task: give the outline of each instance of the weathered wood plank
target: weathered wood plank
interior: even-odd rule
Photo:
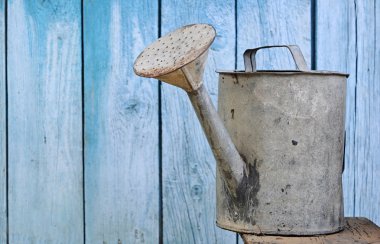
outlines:
[[[349,216],[366,216],[376,223],[380,223],[380,200],[379,191],[380,159],[380,116],[380,87],[379,83],[380,77],[380,63],[379,58],[380,46],[377,40],[379,29],[379,4],[375,4],[375,1],[318,1],[317,8],[317,69],[334,69],[350,73],[347,89],[346,148],[344,181],[345,213]]]
[[[165,243],[234,243],[236,239],[236,234],[219,229],[215,224],[215,161],[202,130],[185,92],[169,85],[162,83],[162,156],[163,192],[163,214],[164,234],[163,238]],[[235,45],[234,1],[184,1],[162,0],[162,33],[164,34],[185,24],[204,22],[211,24],[216,28],[217,36],[215,41],[211,48],[206,68],[205,83],[215,103],[217,94],[217,79],[216,68],[233,69],[235,64],[235,57],[234,53]]]
[[[344,230],[335,234],[328,235],[324,235],[308,237],[284,236],[268,236],[242,235],[244,240],[246,244],[259,243],[286,244],[296,244],[313,243],[317,243],[321,244],[326,243],[342,244],[351,243],[359,243],[363,244],[372,243],[380,243],[380,228],[373,223],[367,219],[363,218],[346,218],[346,222]]]
[[[380,64],[379,60],[380,48],[378,37],[380,28],[379,27],[379,2],[375,1],[355,1],[356,28],[356,48],[357,78],[356,82],[355,133],[355,162],[357,166],[355,173],[355,216],[360,216],[367,217],[376,223],[380,223],[380,196],[379,192],[380,180],[380,110]]]
[[[1,0],[0,3],[0,243],[7,243],[7,214],[6,179],[6,107],[5,70],[5,10],[5,0]]]
[[[282,44],[295,44],[299,46],[310,68],[311,60],[311,5],[310,0],[295,0],[289,1],[285,0],[267,1],[248,1],[238,0],[237,3],[237,62],[239,70],[244,68],[242,54],[246,49],[260,46]],[[257,52],[257,61],[258,69],[295,69],[294,62],[288,50],[277,48],[272,50],[265,50]]]
[[[143,80],[135,75],[132,68],[134,60],[139,53],[148,44],[158,37],[158,1],[143,0],[123,1],[114,0],[112,1],[84,1],[84,35],[85,101],[85,183],[86,243],[157,243],[159,236],[159,175],[158,132],[158,84],[154,81]]]
[[[357,166],[357,162],[355,150],[355,122],[356,70],[355,17],[356,19],[354,1],[332,1],[318,0],[316,6],[316,68],[319,70],[330,70],[350,73],[347,83],[346,100],[346,137],[345,160],[345,168],[343,176],[344,205],[345,211],[345,216],[354,216],[355,210],[355,174]]]
[[[8,72],[9,176],[9,243],[83,243],[83,236],[82,147],[81,64],[81,1],[35,1],[13,0],[8,2]]]
[[[374,9],[375,13],[375,37],[374,46],[375,44],[374,57],[375,61],[373,72],[374,70],[374,77],[371,85],[376,88],[371,91],[372,102],[371,123],[372,127],[371,132],[372,138],[371,149],[373,149],[372,160],[371,158],[373,168],[372,177],[372,196],[370,196],[369,200],[372,200],[372,207],[375,210],[371,218],[377,225],[380,225],[380,196],[379,192],[380,178],[379,180],[380,172],[380,110],[380,48],[380,3],[377,2]]]
[[[299,45],[310,69],[311,61],[311,1],[298,0],[286,1],[288,0],[265,1],[249,1],[237,0],[237,50],[236,57],[238,69],[244,69],[243,54],[246,49],[252,48],[260,46],[282,44],[294,44]],[[257,54],[257,68],[273,70],[277,69],[294,69],[295,65],[288,50],[277,48],[276,49],[259,51]],[[243,242],[239,237],[239,243]]]

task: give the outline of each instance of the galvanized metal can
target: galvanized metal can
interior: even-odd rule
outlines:
[[[227,189],[221,175],[217,172],[217,225],[222,228],[243,233],[286,235],[310,235],[336,232],[343,228],[343,218],[342,176],[344,151],[345,99],[347,74],[324,71],[309,71],[298,46],[275,46],[276,47],[288,47],[299,70],[289,71],[255,71],[255,53],[261,48],[269,48],[274,46],[267,46],[245,51],[245,71],[219,71],[219,96],[218,111],[231,137],[243,159],[247,162],[247,175],[240,184],[236,196],[232,196]]]

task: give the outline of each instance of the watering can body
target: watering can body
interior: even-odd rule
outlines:
[[[219,87],[218,112],[237,149],[246,163],[248,173],[242,181],[237,191],[237,197],[232,196],[227,190],[222,176],[217,173],[217,225],[222,228],[245,233],[289,235],[309,235],[335,232],[343,228],[342,165],[344,154],[344,140],[346,75],[332,72],[304,71],[259,71],[251,70],[247,72],[233,72],[223,71],[219,72]]]
[[[217,163],[217,225],[222,228],[242,233],[289,235],[315,235],[335,232],[343,228],[342,174],[344,151],[344,127],[346,80],[347,75],[335,72],[309,71],[300,49],[296,46],[274,46],[288,48],[297,66],[297,70],[289,71],[256,71],[255,55],[259,49],[275,47],[269,46],[246,50],[244,54],[245,71],[219,71],[219,95],[218,114],[202,81],[208,50],[216,35],[215,29],[206,23],[185,26],[167,34],[148,46],[136,59],[133,72],[142,77],[155,78],[183,89],[187,94],[202,126]]]

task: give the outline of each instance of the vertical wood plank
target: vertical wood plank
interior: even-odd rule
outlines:
[[[7,243],[7,202],[6,177],[6,105],[5,66],[5,4],[5,0],[1,0],[0,3],[0,243]]]
[[[355,173],[355,215],[360,216],[367,217],[380,225],[380,196],[379,192],[380,180],[380,99],[380,73],[379,52],[380,46],[377,39],[379,28],[379,2],[375,1],[356,1],[355,6],[357,31],[356,29],[357,65],[356,97],[355,118],[356,122],[355,127],[355,162],[357,165],[357,169]]]
[[[80,1],[35,1],[11,0],[8,4],[8,82],[9,168],[9,243],[83,243],[82,146],[81,95],[81,6]]]
[[[169,85],[162,83],[162,163],[163,185],[163,227],[165,243],[235,243],[237,234],[217,228],[215,224],[215,161],[202,130],[185,92]],[[217,36],[215,41],[211,48],[206,66],[205,83],[215,103],[217,96],[218,77],[215,72],[216,68],[223,69],[233,69],[235,64],[235,4],[233,0],[223,1],[186,1],[162,0],[162,33],[164,34],[183,25],[193,23],[210,23],[216,28]]]
[[[373,135],[371,143],[371,149],[373,149],[372,162],[374,168],[372,174],[372,193],[374,196],[370,198],[373,201],[372,206],[374,210],[373,216],[370,218],[378,225],[380,225],[380,196],[378,188],[380,184],[380,178],[379,180],[380,172],[380,111],[380,3],[375,1],[375,8],[374,6],[375,16],[375,39],[374,43],[375,45],[374,56],[375,62],[373,83],[372,84],[374,88],[371,95],[372,99],[371,125],[375,127],[371,131],[371,135]]]
[[[310,0],[300,0],[250,1],[237,0],[237,58],[238,68],[243,69],[244,67],[242,55],[246,49],[265,45],[284,44],[297,44],[300,48],[310,68],[311,62],[311,4]],[[295,66],[290,54],[287,50],[277,48],[272,50],[265,50],[257,52],[257,61],[258,69],[294,69]]]
[[[145,46],[157,38],[158,34],[158,1],[141,0],[121,1],[117,0],[107,1],[86,1],[84,3],[84,57],[85,87],[85,196],[86,230],[86,243],[157,243],[159,236],[159,184],[158,129],[158,82],[137,77],[133,71],[133,61]]]
[[[350,216],[360,216],[367,217],[376,223],[380,224],[380,199],[378,187],[380,183],[379,177],[380,173],[380,126],[379,122],[380,106],[380,65],[379,61],[380,47],[378,38],[380,29],[379,20],[379,4],[374,1],[324,1],[320,0],[317,4],[317,69],[334,69],[350,73],[347,88],[346,127],[346,148],[344,181],[345,215]]]
[[[311,1],[298,0],[252,1],[237,0],[237,65],[238,69],[244,69],[243,57],[243,53],[246,49],[260,46],[280,44],[295,44],[300,47],[309,67],[311,66]],[[257,52],[257,65],[258,69],[267,69],[271,70],[288,69],[296,69],[290,54],[287,50],[277,48],[272,50],[265,50]],[[239,236],[239,243],[243,243],[242,239]]]
[[[332,1],[318,0],[316,6],[316,68],[319,70],[330,70],[350,73],[347,83],[346,100],[346,137],[345,160],[345,168],[343,176],[344,206],[346,216],[354,216],[355,210],[355,173],[357,168],[355,154],[355,118],[356,74],[356,51],[355,20],[356,18],[354,1]]]

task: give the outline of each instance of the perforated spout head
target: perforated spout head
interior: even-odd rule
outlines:
[[[134,72],[139,76],[151,78],[156,78],[168,83],[179,87],[189,92],[196,90],[202,85],[202,79],[204,71],[205,62],[207,57],[208,50],[214,39],[216,34],[215,30],[211,25],[205,24],[195,24],[185,26],[167,34],[148,46],[136,59],[134,65]]]

